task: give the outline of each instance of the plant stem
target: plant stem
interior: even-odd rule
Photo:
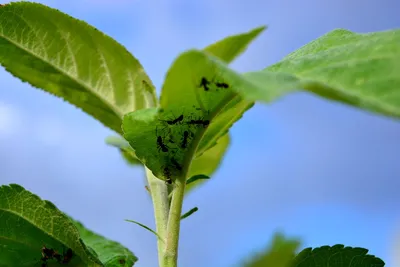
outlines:
[[[156,229],[157,234],[163,238],[157,240],[159,267],[165,267],[164,257],[165,245],[166,245],[165,240],[167,229],[168,218],[169,206],[168,191],[167,187],[164,182],[154,176],[150,170],[146,168],[146,173],[147,179],[150,189],[153,205],[155,217]]]
[[[166,241],[165,249],[164,258],[165,267],[177,267],[178,249],[180,229],[180,223],[182,211],[182,206],[183,202],[186,183],[186,177],[187,176],[183,175],[175,180],[175,189],[174,189],[171,203],[170,212],[168,218],[168,223]]]

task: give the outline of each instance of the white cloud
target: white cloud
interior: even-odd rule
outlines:
[[[0,138],[3,137],[8,137],[15,134],[21,129],[22,119],[21,115],[18,109],[14,107],[11,105],[3,103],[0,102]]]

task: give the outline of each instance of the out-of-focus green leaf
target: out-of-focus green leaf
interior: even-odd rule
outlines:
[[[342,29],[338,29],[324,35],[290,54],[281,61],[261,71],[244,74],[260,86],[250,90],[240,87],[233,88],[248,100],[257,101],[257,100],[269,102],[282,95],[297,89],[304,89],[328,99],[345,103],[365,110],[399,118],[400,112],[400,29],[363,34],[356,33]]]
[[[301,251],[295,258],[290,267],[317,267],[321,266],[338,267],[382,267],[386,264],[380,259],[372,255],[368,255],[368,250],[363,248],[357,247],[346,247],[343,245],[339,244],[332,246],[324,246],[317,248],[307,248]]]
[[[71,219],[74,223],[78,229],[82,239],[86,245],[88,245],[98,256],[101,261],[105,267],[132,267],[139,259],[129,250],[123,246],[119,243],[108,239],[85,228],[83,224],[77,221]]]
[[[42,248],[56,251],[60,255],[64,255],[69,249],[72,250],[72,256],[68,266],[104,266],[97,257],[83,242],[75,225],[68,217],[54,206],[51,202],[42,200],[37,196],[26,190],[20,186],[13,183],[8,186],[0,186],[0,266],[17,267],[29,267],[42,264]],[[59,263],[55,258],[49,258],[48,263],[54,265]]]
[[[120,152],[125,161],[130,165],[137,166],[142,165],[142,163],[138,160],[134,151],[127,141],[124,139],[120,137],[114,136],[110,136],[106,138],[106,143],[119,149]]]
[[[296,251],[301,243],[297,240],[291,239],[286,239],[282,234],[277,234],[274,238],[271,245],[263,252],[259,253],[253,257],[241,266],[246,267],[289,267],[295,256]]]

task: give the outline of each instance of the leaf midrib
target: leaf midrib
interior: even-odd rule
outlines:
[[[13,45],[14,45],[23,51],[27,53],[33,57],[38,59],[52,67],[57,70],[60,74],[64,74],[67,77],[74,81],[89,92],[91,93],[102,102],[111,110],[117,115],[121,118],[123,117],[123,113],[120,111],[110,103],[107,101],[99,94],[94,90],[92,90],[90,86],[85,82],[77,77],[75,77],[70,74],[59,67],[48,61],[48,59],[42,57],[34,53],[30,50],[18,43],[3,35],[1,35],[3,39],[4,39]],[[76,69],[76,64],[75,67]]]

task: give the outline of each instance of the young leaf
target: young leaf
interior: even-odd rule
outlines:
[[[84,22],[73,18],[57,10],[45,6],[41,4],[22,1],[8,4],[0,8],[0,63],[10,73],[35,87],[40,88],[69,102],[92,116],[114,131],[122,134],[121,126],[122,118],[124,114],[135,110],[154,106],[156,102],[155,89],[140,63],[121,45],[111,38]]]
[[[195,207],[193,208],[181,216],[181,220],[182,220],[188,217],[194,213],[198,211],[198,207]]]
[[[321,37],[290,54],[281,61],[261,71],[250,73],[245,75],[260,85],[264,85],[263,90],[257,91],[244,90],[238,87],[234,89],[249,100],[260,100],[270,102],[283,93],[289,92],[295,89],[304,89],[328,99],[342,102],[370,111],[385,115],[400,118],[400,112],[400,30],[394,30],[363,34],[354,33],[343,29],[337,29]]]
[[[258,254],[242,266],[245,267],[289,267],[295,256],[295,253],[301,243],[297,240],[291,239],[286,239],[282,234],[276,234],[273,239],[272,243],[266,251]]]
[[[129,165],[138,166],[143,164],[140,161],[137,157],[134,151],[127,141],[124,139],[120,137],[114,136],[110,136],[105,139],[107,144],[115,147],[118,148],[122,156]]]
[[[202,174],[198,175],[197,175],[190,177],[191,178],[187,179],[186,184],[188,185],[196,181],[204,179],[210,179],[210,177]]]
[[[324,246],[317,248],[307,248],[301,251],[295,258],[290,267],[317,267],[321,266],[340,267],[345,267],[349,266],[354,267],[382,267],[386,264],[380,259],[372,255],[368,255],[368,250],[363,248],[344,247],[344,245],[339,244],[332,246]]]
[[[133,112],[126,115],[123,121],[124,138],[128,141],[138,157],[153,173],[157,177],[167,181],[171,177],[179,176],[183,171],[187,172],[188,162],[184,162],[187,150],[197,148],[194,154],[194,158],[198,157],[208,149],[215,145],[218,139],[223,136],[235,121],[242,116],[243,112],[252,106],[252,102],[244,101],[238,95],[228,88],[224,88],[222,80],[218,84],[216,75],[219,71],[228,69],[224,63],[220,62],[224,67],[220,66],[213,61],[212,53],[228,61],[240,53],[264,28],[258,28],[248,33],[227,38],[208,48],[208,52],[189,51],[178,57],[168,72],[163,88],[161,99],[161,109],[142,112]],[[202,92],[197,83],[203,77],[210,77],[215,80],[215,84],[209,94]],[[235,72],[233,78],[241,85],[254,86]],[[205,132],[201,129],[210,128],[208,138],[202,138]],[[218,47],[232,48],[226,52]],[[221,117],[220,121],[216,118],[216,114]],[[199,140],[203,140],[200,144],[196,144]],[[212,125],[207,124],[213,119]]]
[[[215,43],[210,45],[204,49],[204,51],[219,58],[221,60],[226,63],[230,63],[247,49],[248,45],[257,37],[268,27],[262,26],[252,30],[248,32],[227,37]]]
[[[153,230],[149,227],[143,224],[133,220],[126,219],[125,221],[130,222],[136,224],[149,231],[155,235],[161,240],[164,240],[160,237],[162,236],[157,235],[159,234]]]
[[[71,219],[76,226],[85,244],[95,251],[101,261],[105,267],[112,267],[121,266],[130,267],[134,265],[139,259],[129,250],[117,242],[109,240],[104,237],[93,232],[84,227],[82,223],[75,221]]]
[[[0,266],[34,266],[41,263],[42,249],[44,246],[49,249],[54,249],[60,254],[71,249],[72,253],[70,264],[74,266],[104,266],[94,253],[85,245],[80,237],[78,230],[68,217],[54,206],[51,202],[42,200],[19,185],[11,184],[10,186],[0,186],[0,255]]]

